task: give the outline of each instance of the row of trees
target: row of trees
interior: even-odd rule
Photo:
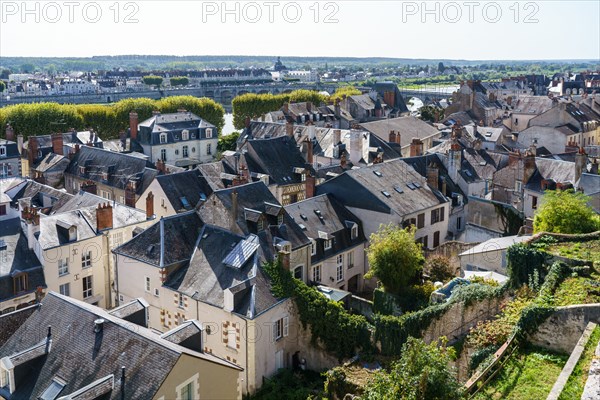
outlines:
[[[205,120],[214,125],[221,131],[224,125],[224,117],[225,111],[223,106],[211,99],[188,96],[174,96],[155,100],[147,98],[133,98],[125,99],[110,105],[90,104],[75,105],[71,104],[45,103],[19,104],[0,108],[0,126],[4,127],[9,122],[17,134],[21,134],[25,137],[62,131],[66,131],[70,128],[81,129],[92,128],[105,139],[117,138],[120,131],[126,130],[129,125],[129,115],[130,111],[136,111],[140,122],[152,116],[152,112],[157,110],[163,113],[169,113],[176,112],[180,109],[185,109],[201,117]]]
[[[143,83],[147,85],[159,87],[163,84],[164,79],[160,76],[154,75],[147,75],[142,78]],[[187,86],[189,83],[189,78],[184,76],[178,76],[174,77],[171,77],[169,80],[171,86]]]

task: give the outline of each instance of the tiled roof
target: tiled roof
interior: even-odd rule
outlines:
[[[202,198],[204,200],[214,191],[206,180],[197,169],[188,171],[163,175],[156,177],[157,183],[161,186],[169,201],[176,211],[188,211],[194,208]]]

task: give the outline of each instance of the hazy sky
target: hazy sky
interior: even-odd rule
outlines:
[[[448,59],[600,59],[600,1],[455,1],[334,1],[330,2],[300,1],[179,1],[153,0],[123,1],[109,0],[85,1],[14,1],[0,0],[0,56],[81,56],[126,54],[211,55],[247,55],[387,57]]]

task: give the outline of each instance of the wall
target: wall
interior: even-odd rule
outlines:
[[[449,241],[441,245],[437,248],[433,250],[428,250],[424,251],[426,258],[436,255],[442,256],[448,258],[450,261],[450,266],[453,271],[460,271],[461,265],[459,254],[472,248],[476,246],[479,243],[467,243],[456,241]]]
[[[139,197],[136,202],[136,208],[142,210],[146,211],[146,199],[149,193],[152,192],[154,196],[154,214],[157,219],[168,216],[175,215],[176,211],[172,206],[168,198],[165,194],[162,188],[156,179],[154,179],[144,192]]]
[[[554,314],[539,326],[537,332],[529,337],[529,341],[534,345],[546,348],[551,350],[569,354],[571,353],[589,322],[600,323],[600,304],[586,304],[584,305],[574,305],[562,307],[558,307]]]
[[[532,145],[534,139],[537,139],[537,147],[546,147],[551,153],[556,154],[564,153],[567,142],[567,136],[553,127],[536,126],[532,126],[520,132],[517,142],[527,148]]]

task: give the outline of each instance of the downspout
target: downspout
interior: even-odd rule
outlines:
[[[104,254],[104,264],[106,272],[107,277],[105,285],[106,285],[105,290],[106,296],[108,297],[106,301],[106,308],[108,309],[112,308],[112,298],[111,281],[112,283],[111,274],[111,265],[109,261],[109,235],[107,231],[103,235],[104,249],[105,247]]]
[[[118,265],[118,256],[115,254],[113,254],[113,258],[115,267],[115,300],[116,306],[120,306],[119,294]]]

